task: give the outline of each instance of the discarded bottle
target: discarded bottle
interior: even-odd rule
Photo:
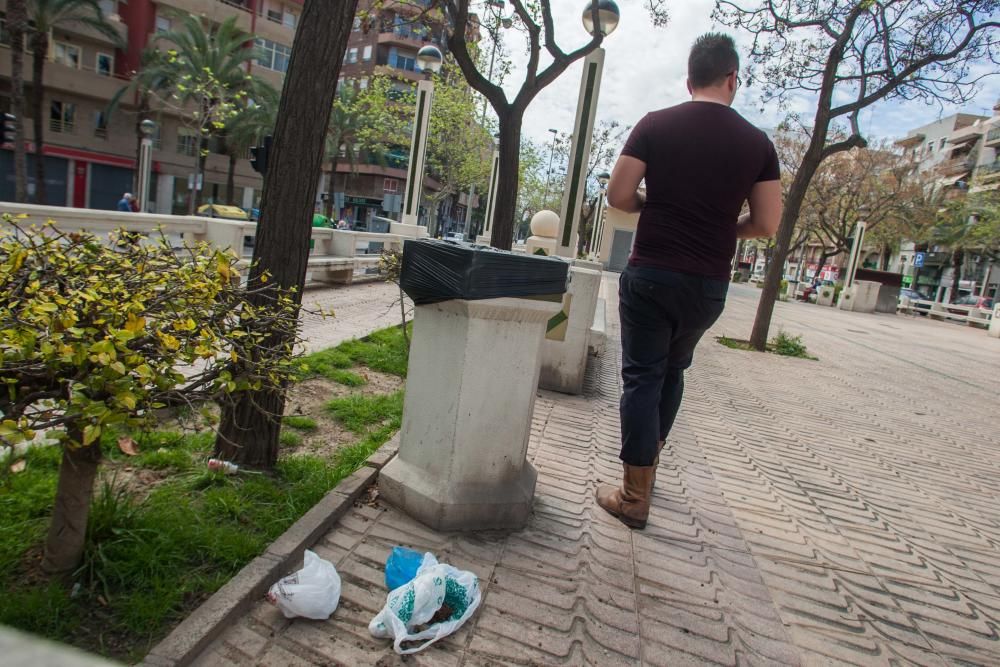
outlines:
[[[227,475],[235,475],[239,470],[239,465],[219,459],[212,458],[208,460],[207,467],[208,465],[209,470],[223,473]]]

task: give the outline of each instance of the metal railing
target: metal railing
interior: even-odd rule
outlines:
[[[60,119],[49,119],[49,128],[51,132],[62,133],[72,133],[74,129],[75,125],[73,121],[68,121]]]

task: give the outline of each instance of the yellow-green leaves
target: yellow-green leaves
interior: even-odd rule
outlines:
[[[61,437],[60,428],[81,434],[81,441],[70,445],[93,444],[110,424],[142,422],[154,407],[184,400],[223,400],[228,393],[287,378],[297,336],[297,308],[289,295],[269,286],[257,285],[250,289],[238,284],[237,256],[202,245],[177,254],[167,242],[107,243],[87,233],[61,234],[56,227],[20,229],[12,216],[4,216],[0,232],[0,422],[0,445],[9,445],[31,437],[37,424],[53,429],[53,437]],[[266,306],[250,307],[247,297],[267,292]],[[289,343],[278,346],[266,338],[272,331]]]

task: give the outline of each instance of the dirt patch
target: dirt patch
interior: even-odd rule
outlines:
[[[392,393],[401,389],[404,383],[400,377],[359,367],[351,370],[366,379],[366,384],[360,387],[347,387],[326,378],[314,378],[302,381],[290,387],[287,394],[285,415],[309,416],[318,424],[315,431],[299,432],[302,437],[302,444],[295,446],[282,446],[282,455],[310,454],[317,455],[330,455],[342,446],[352,443],[358,438],[328,414],[324,407],[329,401],[352,394],[374,395]],[[296,430],[286,426],[287,430]]]

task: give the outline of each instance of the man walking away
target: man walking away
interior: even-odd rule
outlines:
[[[689,55],[687,83],[691,101],[647,114],[634,128],[613,171],[608,190],[609,205],[626,212],[640,212],[633,250],[619,286],[623,392],[620,404],[624,474],[622,487],[600,486],[595,494],[598,504],[631,528],[646,526],[658,459],[681,403],[684,370],[691,365],[696,344],[723,311],[737,239],[773,236],[780,221],[782,205],[777,154],[769,138],[731,108],[739,83],[739,59],[733,40],[727,35],[710,33],[697,38]],[[744,203],[749,202],[749,214],[740,215]],[[645,196],[637,190],[645,178]]]

